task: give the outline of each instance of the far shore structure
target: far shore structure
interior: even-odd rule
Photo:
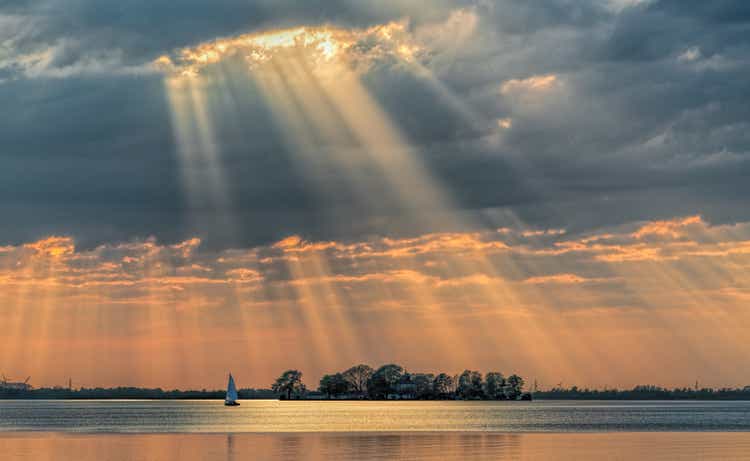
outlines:
[[[32,390],[33,388],[29,383],[31,376],[27,377],[24,382],[12,382],[7,379],[3,373],[2,377],[2,381],[0,381],[0,393],[5,392],[26,392]]]

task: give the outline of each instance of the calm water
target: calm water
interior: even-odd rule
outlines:
[[[0,431],[103,432],[127,433],[328,432],[409,432],[418,431],[441,432],[598,432],[623,431],[750,431],[750,402],[563,402],[547,401],[526,403],[514,402],[290,402],[257,401],[243,401],[241,407],[227,408],[219,401],[0,401]]]
[[[623,460],[750,460],[750,435],[743,433],[656,433],[452,433],[441,433],[297,433],[275,434],[89,434],[29,433],[0,433],[0,459],[12,461],[214,461],[265,460],[470,460],[573,460],[580,461]]]
[[[229,461],[250,459],[369,460],[452,460],[475,459],[514,460],[680,460],[750,460],[750,402],[553,402],[513,403],[491,402],[304,402],[244,401],[240,408],[226,408],[218,401],[0,401],[0,460],[113,461]]]

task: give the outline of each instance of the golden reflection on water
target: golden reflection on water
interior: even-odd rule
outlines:
[[[492,459],[497,460],[590,460],[617,459],[660,460],[698,459],[709,460],[750,459],[750,434],[744,433],[562,433],[540,434],[466,433],[336,433],[274,434],[150,434],[127,435],[119,434],[75,435],[49,433],[0,433],[0,451],[3,460],[68,461],[215,461],[230,461],[250,459],[315,460],[348,459],[383,460],[397,459],[426,460]]]

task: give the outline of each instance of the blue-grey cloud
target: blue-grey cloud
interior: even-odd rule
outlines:
[[[275,27],[312,24],[364,27],[406,17],[412,19],[409,33],[433,47],[419,61],[439,81],[439,86],[403,65],[385,60],[363,75],[363,83],[413,145],[420,159],[475,225],[497,225],[495,218],[506,206],[534,224],[583,230],[621,222],[700,213],[717,222],[748,220],[750,121],[750,7],[741,1],[691,2],[669,0],[636,2],[619,9],[598,1],[441,1],[430,5],[404,0],[388,1],[385,6],[342,0],[307,2],[234,1],[0,1],[0,141],[0,214],[0,241],[21,242],[51,234],[72,234],[85,244],[155,235],[166,241],[178,241],[198,232],[208,245],[227,246],[269,241],[293,233],[316,238],[344,238],[376,233],[408,233],[410,221],[402,221],[399,206],[387,197],[388,184],[366,169],[358,181],[370,181],[384,196],[368,208],[352,196],[349,181],[332,172],[322,186],[309,179],[257,88],[229,75],[233,109],[213,111],[230,202],[238,230],[228,233],[211,209],[191,210],[186,200],[162,76],[149,66],[158,56],[214,39]],[[543,91],[529,91],[533,77],[556,77]],[[474,23],[454,15],[462,10]]]

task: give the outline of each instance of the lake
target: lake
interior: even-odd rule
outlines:
[[[503,402],[287,402],[281,401],[243,401],[241,407],[225,408],[221,401],[0,401],[0,451],[3,459],[21,459],[74,461],[103,460],[128,461],[153,460],[318,459],[624,459],[750,459],[750,402],[575,402],[567,401]]]
[[[750,431],[750,402],[636,402],[568,401],[506,402],[419,401],[415,402],[288,401],[264,400],[242,401],[240,407],[226,408],[218,401],[66,401],[0,400],[0,431],[153,433],[174,432],[196,433],[285,432],[392,432],[600,432],[623,431]]]

